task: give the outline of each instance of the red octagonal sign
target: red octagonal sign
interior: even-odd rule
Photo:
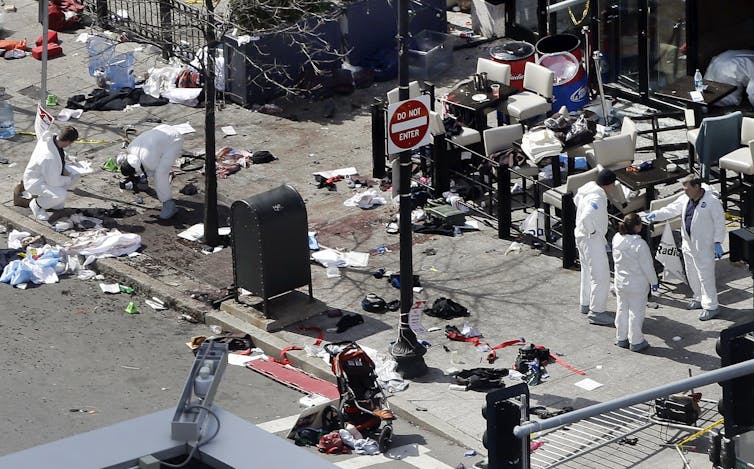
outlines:
[[[405,101],[391,105],[388,110],[389,115],[388,140],[388,152],[393,153],[408,150],[431,143],[430,142],[429,133],[429,115],[428,96],[423,96],[418,98]]]

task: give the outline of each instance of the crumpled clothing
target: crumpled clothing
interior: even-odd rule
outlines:
[[[23,260],[14,260],[6,265],[0,277],[0,282],[9,284],[15,286],[31,282],[35,284],[49,284],[59,282],[58,273],[64,273],[66,264],[63,259],[65,253],[58,247],[52,247],[46,244],[42,249],[38,250],[34,249],[27,249],[26,256]],[[61,261],[63,261],[62,265],[58,266]]]
[[[341,428],[338,432],[343,443],[349,448],[354,450],[358,454],[376,455],[380,453],[378,443],[374,440],[370,438],[357,439],[347,430]]]
[[[22,231],[18,231],[14,229],[8,234],[7,247],[13,249],[18,249],[22,248],[22,241],[32,235],[28,232]]]
[[[113,257],[117,257],[129,254],[138,250],[141,246],[141,239],[140,235],[132,233],[122,233],[116,229],[108,230],[103,229],[101,230],[93,230],[79,234],[73,242],[65,246],[68,252],[85,256],[93,256],[96,258]]]
[[[345,201],[344,200],[344,205],[350,207],[359,207],[363,209],[369,209],[376,205],[383,205],[387,202],[384,197],[379,196],[377,190],[373,189],[369,189],[360,193],[358,193]]]
[[[542,129],[529,132],[523,136],[521,147],[525,154],[533,161],[537,164],[542,160],[547,157],[558,155],[562,152],[562,143],[556,137],[553,132],[547,129]]]
[[[362,346],[362,348],[372,360],[375,365],[375,373],[377,377],[377,382],[385,391],[393,393],[405,390],[409,384],[395,371],[398,363],[386,354],[377,351],[366,346]]]
[[[65,105],[68,109],[98,110],[105,111],[110,110],[123,110],[130,105],[139,104],[142,106],[157,106],[167,104],[169,100],[162,98],[154,98],[146,94],[142,88],[131,88],[125,87],[117,90],[107,91],[99,88],[92,91],[88,97],[81,94],[70,97]]]
[[[221,178],[225,178],[237,172],[242,168],[247,168],[251,163],[252,153],[244,150],[239,150],[228,147],[223,147],[216,151],[216,157],[217,175]]]

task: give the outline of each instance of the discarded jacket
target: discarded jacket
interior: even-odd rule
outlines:
[[[145,93],[142,88],[123,88],[109,92],[102,89],[96,89],[92,91],[88,97],[81,94],[70,97],[67,102],[66,107],[70,109],[97,110],[107,111],[108,110],[123,110],[129,105],[139,104],[141,106],[155,106],[167,104],[169,101],[164,98],[155,98]]]
[[[474,368],[459,371],[453,374],[456,384],[465,386],[470,390],[485,390],[494,388],[506,387],[502,379],[509,374],[509,370],[504,368]]]
[[[424,310],[424,313],[430,316],[437,317],[443,319],[450,319],[468,316],[470,315],[467,308],[448,298],[441,297],[435,300],[431,308]]]

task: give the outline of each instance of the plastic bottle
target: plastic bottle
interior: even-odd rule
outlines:
[[[198,397],[203,398],[205,397],[209,389],[211,382],[212,382],[211,369],[209,365],[205,364],[199,371],[194,381],[194,392]]]
[[[701,92],[702,92],[704,87],[703,78],[701,73],[699,69],[696,69],[694,76],[694,87],[696,91]]]
[[[7,139],[12,138],[16,132],[15,130],[13,110],[8,100],[9,96],[5,94],[5,89],[0,87],[0,138]]]

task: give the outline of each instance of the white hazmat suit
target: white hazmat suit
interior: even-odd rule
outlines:
[[[59,150],[55,143],[55,134],[51,132],[45,132],[37,143],[30,158],[23,175],[23,182],[25,190],[36,198],[36,203],[43,209],[64,209],[64,203],[68,195],[68,190],[77,182],[78,178],[64,174],[64,163]]]
[[[642,327],[645,315],[648,294],[651,286],[658,283],[651,253],[648,244],[638,234],[616,234],[612,241],[612,252],[615,270],[614,283],[617,296],[617,310],[615,319],[616,333],[616,338],[619,342],[628,340],[631,345],[638,345],[644,342]]]
[[[162,124],[137,136],[128,146],[126,150],[126,160],[130,166],[134,168],[137,174],[143,173],[154,182],[154,188],[158,198],[163,204],[163,211],[159,217],[164,218],[170,218],[175,212],[170,181],[170,171],[177,157],[181,154],[183,145],[183,136],[174,126]]]
[[[580,301],[582,307],[588,305],[591,314],[605,312],[609,290],[610,278],[609,263],[606,250],[606,236],[608,225],[607,200],[606,191],[594,181],[590,181],[580,188],[573,199],[576,206],[576,220],[575,237],[579,253],[579,259],[581,267],[581,278]]]
[[[713,311],[718,308],[715,274],[714,249],[715,243],[723,243],[727,233],[725,225],[724,211],[720,202],[709,190],[705,190],[693,214],[690,234],[686,229],[685,223],[682,224],[682,249],[688,282],[693,294],[693,300],[699,302],[704,310]],[[690,199],[685,193],[675,201],[667,206],[653,212],[656,221],[662,221],[679,215],[683,218]]]

